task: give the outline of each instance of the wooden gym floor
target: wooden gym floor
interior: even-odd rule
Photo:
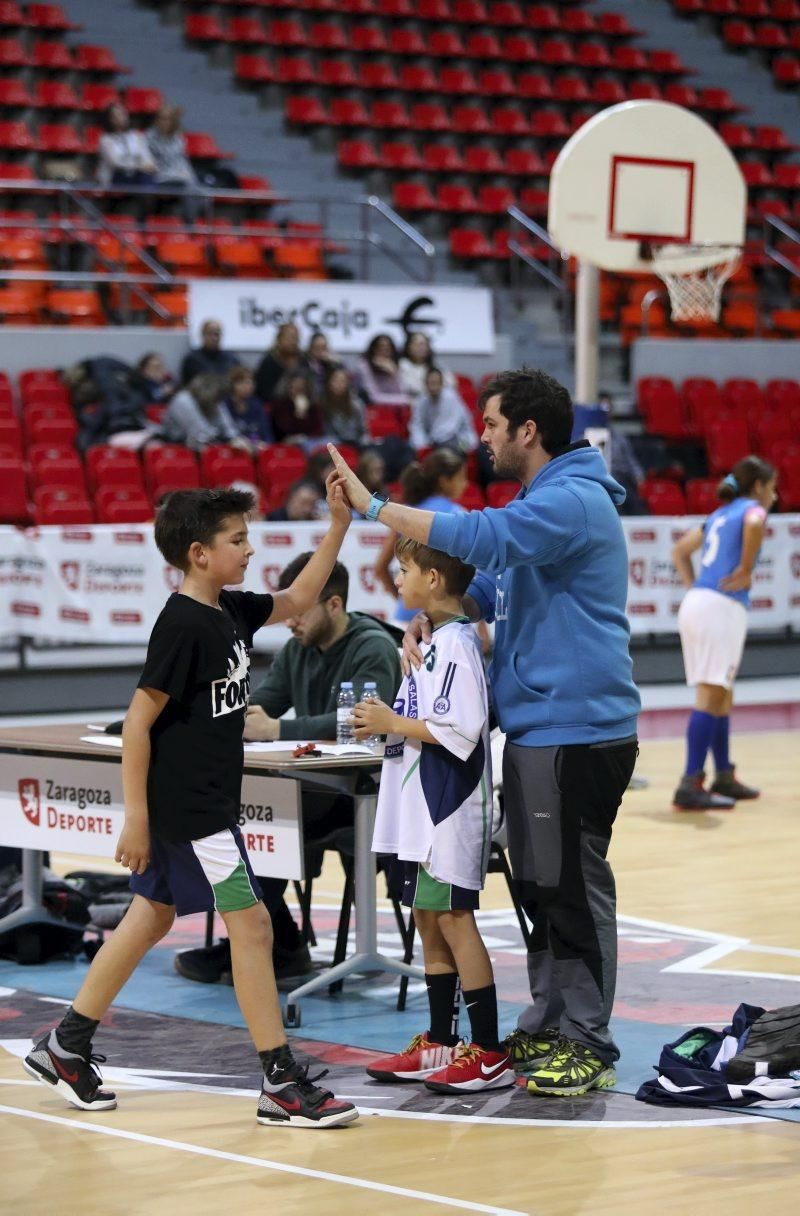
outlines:
[[[424,1004],[417,995],[412,1014],[394,1014],[394,991],[350,984],[345,1003],[309,1002],[302,1046],[334,1066],[336,1089],[357,1099],[364,1117],[351,1128],[326,1133],[260,1128],[254,1121],[255,1070],[243,1080],[221,1066],[212,1085],[207,1074],[168,1076],[169,1068],[117,1069],[119,1041],[144,1059],[171,1022],[165,1013],[127,1012],[125,991],[108,1025],[108,1078],[121,1095],[118,1111],[90,1116],[69,1107],[22,1072],[18,1059],[30,1035],[55,1022],[69,995],[40,967],[28,988],[26,970],[0,962],[0,1161],[4,1212],[18,1216],[59,1212],[67,1216],[121,1216],[177,1210],[203,1216],[217,1212],[307,1214],[527,1213],[536,1216],[640,1216],[653,1209],[673,1216],[750,1216],[767,1208],[770,1216],[788,1216],[798,1210],[800,1123],[750,1114],[652,1108],[635,1102],[625,1076],[644,1080],[661,1044],[697,1022],[723,1023],[739,1001],[768,1005],[798,1001],[800,897],[797,869],[800,800],[796,734],[755,732],[735,736],[735,757],[742,778],[762,787],[762,798],[729,814],[677,815],[669,808],[684,748],[677,739],[644,741],[637,771],[650,785],[626,794],[612,846],[621,920],[620,989],[614,1017],[624,1029],[620,1089],[579,1099],[536,1099],[519,1090],[505,1103],[428,1102],[363,1082],[363,1064],[382,1035],[391,1049]],[[239,1059],[249,1059],[233,1018],[224,1027],[187,1007],[180,1034],[196,1033],[198,1067],[216,1068],[235,1039]],[[503,950],[502,943],[491,950],[496,957],[505,1031],[524,991],[524,960],[518,946]],[[508,901],[501,881],[493,875],[483,903],[489,933],[499,933]],[[314,891],[321,905],[334,905],[341,893],[337,867],[327,866]],[[315,1033],[315,1017],[343,1020],[344,1030]],[[207,990],[183,983],[187,1002],[204,998]],[[371,1029],[360,1010],[379,1007],[381,1019]],[[640,1067],[635,1044],[641,1030],[648,1042]]]

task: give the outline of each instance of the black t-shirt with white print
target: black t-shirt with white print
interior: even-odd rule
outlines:
[[[239,817],[243,761],[243,730],[250,689],[250,650],[254,633],[271,616],[273,596],[236,591],[220,592],[220,610],[176,592],[169,598],[154,626],[139,687],[157,689],[171,698],[151,728],[151,759],[147,782],[150,828],[156,836],[172,843],[199,839],[235,825]]]

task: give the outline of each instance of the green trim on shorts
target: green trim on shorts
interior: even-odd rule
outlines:
[[[424,910],[429,910],[437,912],[444,912],[451,911],[452,895],[451,884],[441,882],[432,877],[422,864],[417,863],[417,879],[412,906]]]
[[[212,886],[216,910],[220,912],[232,912],[244,910],[259,902],[253,891],[244,861],[240,859],[236,867],[227,878]]]

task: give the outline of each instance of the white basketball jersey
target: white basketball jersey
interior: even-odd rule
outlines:
[[[492,786],[486,679],[477,636],[469,623],[460,617],[437,628],[427,649],[423,647],[423,665],[402,681],[394,706],[395,712],[409,718],[424,719],[437,744],[389,734],[381,776],[373,845],[373,851],[425,864],[434,879],[478,891],[483,885],[491,840]]]

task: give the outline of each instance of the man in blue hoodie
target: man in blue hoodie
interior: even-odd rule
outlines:
[[[497,376],[482,390],[483,441],[497,475],[521,482],[520,495],[505,507],[452,516],[401,506],[370,495],[331,448],[354,509],[404,535],[461,558],[479,569],[463,604],[472,619],[495,621],[495,649],[489,676],[498,721],[507,738],[503,766],[504,793],[512,868],[533,929],[528,965],[532,1002],[505,1043],[533,1093],[571,1095],[614,1085],[618,1050],[608,1028],[615,990],[617,960],[615,883],[607,855],[614,819],[635,763],[639,695],[633,682],[627,617],[627,552],[617,509],[626,493],[608,474],[600,452],[585,442],[570,443],[574,414],[568,391],[544,373],[526,368]],[[420,665],[416,638],[429,636],[426,622],[417,618],[405,649],[413,664]]]

